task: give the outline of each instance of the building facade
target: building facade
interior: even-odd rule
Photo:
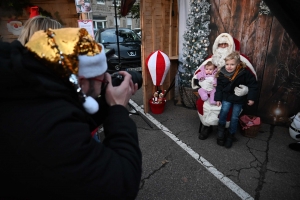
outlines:
[[[114,1],[118,7],[121,3],[121,0],[91,0],[92,6],[92,14],[91,18],[93,19],[93,25],[95,30],[97,30],[101,28],[114,28],[116,25],[116,11],[118,14],[118,9],[115,10]],[[117,17],[117,21],[118,27],[125,28],[135,29],[136,28],[140,28],[140,20],[138,19],[134,19],[129,15],[126,16],[121,18]],[[136,3],[139,3],[139,0],[137,0]]]

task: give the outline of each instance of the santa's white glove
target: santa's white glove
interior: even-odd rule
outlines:
[[[207,91],[212,91],[214,87],[212,81],[208,80],[202,80],[204,81],[199,81],[199,85],[202,86],[200,87]]]
[[[236,96],[243,96],[248,94],[248,87],[244,85],[239,85],[239,87],[235,87],[234,91]]]

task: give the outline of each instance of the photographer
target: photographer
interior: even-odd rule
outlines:
[[[123,72],[119,73],[125,78],[120,85],[113,87],[110,75],[106,73],[107,65],[103,46],[96,43],[85,29],[75,28],[65,28],[55,30],[39,31],[35,33],[24,47],[18,40],[11,43],[0,43],[0,73],[2,77],[0,81],[1,96],[0,113],[0,173],[2,189],[0,195],[0,199],[134,199],[137,194],[141,177],[141,152],[139,146],[136,126],[129,116],[126,106],[132,94],[136,93],[137,85],[132,82],[130,74]],[[99,143],[92,138],[91,134],[103,121],[105,139]],[[95,101],[101,92],[105,92],[107,107],[103,108]],[[94,120],[104,109],[108,113],[100,120]]]

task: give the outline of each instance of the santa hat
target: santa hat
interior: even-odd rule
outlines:
[[[83,77],[88,78],[94,77],[102,74],[106,72],[107,68],[107,61],[106,56],[104,50],[104,48],[102,44],[100,44],[102,49],[103,49],[100,53],[93,56],[84,55],[80,55],[78,56],[79,62],[79,68],[78,75]]]
[[[235,43],[233,38],[230,34],[226,33],[221,33],[215,40],[214,44],[213,45],[213,54],[215,54],[216,48],[217,50],[219,44],[222,43],[227,43],[228,45],[229,52],[231,52],[235,51]]]
[[[82,28],[63,28],[61,29],[52,29],[37,31],[25,46],[39,58],[43,61],[45,61],[46,66],[50,68],[59,76],[63,79],[70,81],[73,85],[78,93],[80,98],[83,102],[83,106],[88,113],[92,114],[98,111],[98,103],[93,98],[85,96],[80,87],[76,75],[82,76],[89,78],[101,75],[107,70],[107,65],[104,47],[96,42],[88,33],[86,29]]]

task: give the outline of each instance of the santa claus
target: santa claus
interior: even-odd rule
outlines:
[[[198,81],[197,77],[197,73],[199,73],[202,66],[206,64],[208,61],[212,61],[213,64],[218,67],[218,70],[225,65],[225,57],[234,51],[239,51],[240,49],[239,41],[233,38],[230,34],[226,33],[221,33],[216,39],[213,45],[213,55],[209,58],[204,61],[195,72],[191,82],[192,82],[192,88],[197,89],[200,87],[208,91],[212,91],[214,87],[212,82],[208,80]],[[218,124],[218,116],[221,108],[215,105],[211,105],[208,101],[203,102],[200,97],[197,101],[197,108],[199,117],[202,124],[204,126],[202,130],[199,130],[199,139],[204,140],[207,138],[212,131],[212,126]],[[248,92],[248,87],[243,85],[238,85],[240,86],[235,88],[235,95],[240,96],[245,96]],[[257,76],[253,66],[245,55],[241,54],[240,57],[241,61],[245,63],[252,72],[254,76]],[[230,116],[228,116],[227,123],[226,127],[230,126],[229,125]]]

